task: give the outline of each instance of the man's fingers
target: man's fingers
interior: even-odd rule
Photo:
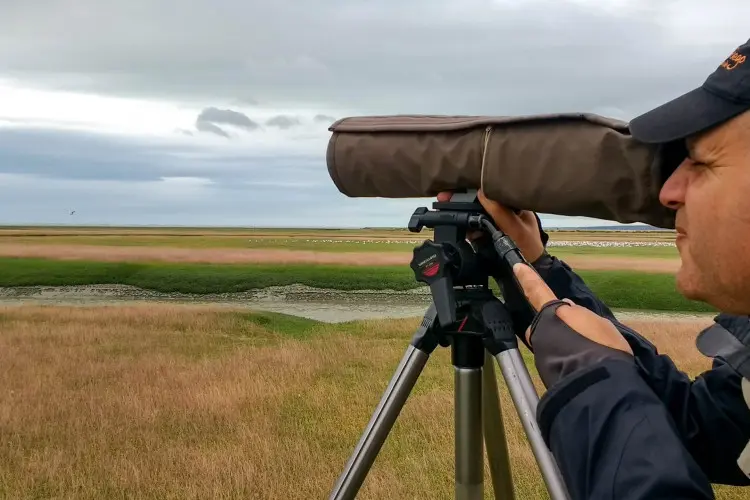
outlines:
[[[528,225],[532,225],[532,224],[536,225],[537,221],[536,217],[533,211],[523,210],[518,215],[518,216],[524,223]]]
[[[445,202],[450,201],[450,199],[452,195],[452,193],[448,191],[446,191],[438,193],[437,197],[437,201],[441,202]]]
[[[543,305],[558,298],[541,278],[532,268],[525,264],[518,263],[513,266],[513,271],[525,295],[532,306],[537,312],[541,309]]]
[[[512,228],[519,225],[520,221],[517,215],[511,210],[497,202],[486,197],[486,195],[480,190],[478,193],[478,198],[481,204],[499,227],[505,232],[513,232]]]

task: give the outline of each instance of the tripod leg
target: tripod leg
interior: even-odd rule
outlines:
[[[433,301],[429,306],[406,351],[402,358],[368,424],[329,497],[330,500],[352,499],[356,496],[379,452],[434,349],[440,344],[440,338],[435,329],[437,310]]]
[[[515,497],[509,455],[502,416],[502,408],[500,403],[497,382],[494,369],[494,360],[489,352],[485,350],[485,361],[483,369],[483,422],[485,443],[495,499],[514,500]]]
[[[460,500],[483,500],[484,457],[482,419],[483,406],[482,399],[482,366],[484,362],[484,349],[481,339],[477,337],[458,336],[453,339],[452,354],[454,369],[454,377],[455,473],[455,499]]]
[[[518,349],[509,356],[515,372],[517,374],[519,383],[520,383],[528,401],[532,404],[532,409],[535,414],[539,398],[539,397],[522,356],[522,355]]]
[[[569,497],[555,460],[544,442],[536,421],[536,409],[538,398],[520,353],[516,347],[498,353],[496,357],[517,410],[518,414],[535,456],[552,500],[567,500]]]
[[[456,367],[454,373],[455,391],[454,395],[455,407],[455,496],[456,500],[481,500],[483,496],[483,436],[481,423],[482,419],[482,368],[468,368]]]
[[[391,380],[344,470],[337,482],[329,498],[339,500],[356,498],[355,497],[386,439],[429,358],[429,354],[410,344]]]
[[[487,350],[497,359],[517,412],[542,474],[547,489],[552,500],[567,500],[569,496],[555,459],[545,444],[536,420],[536,410],[539,398],[519,350],[510,315],[501,302],[494,300],[483,304],[482,311],[488,334],[484,339]]]

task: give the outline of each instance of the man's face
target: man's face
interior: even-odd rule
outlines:
[[[676,210],[677,245],[682,262],[676,278],[679,291],[688,298],[703,301],[727,313],[750,314],[750,111],[720,126],[687,141],[689,156],[666,182],[660,193],[660,203]]]

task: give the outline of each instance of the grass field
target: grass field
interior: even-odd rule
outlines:
[[[301,499],[326,497],[374,409],[419,320],[399,319],[323,324],[296,317],[246,312],[213,306],[147,304],[87,307],[10,305],[0,307],[0,384],[5,392],[0,407],[0,498],[226,498]],[[197,296],[256,290],[271,286],[301,284],[329,290],[408,290],[418,285],[408,264],[414,245],[431,235],[429,231],[416,235],[404,230],[361,230],[17,227],[0,229],[0,287],[122,284],[162,292],[180,292]],[[360,498],[453,498],[453,381],[448,350],[436,351],[363,489]],[[566,260],[606,304],[615,309],[663,311],[714,312],[704,305],[685,300],[674,291],[673,272],[677,262],[672,233],[641,232],[550,231],[552,253]],[[695,351],[693,338],[709,318],[696,322],[631,322],[677,361],[680,368],[694,377],[710,363]],[[501,397],[519,498],[546,498],[540,476],[502,382]],[[742,499],[740,490],[717,487],[717,499]],[[487,496],[492,491],[486,470]]]
[[[147,305],[111,307],[45,307],[17,306],[0,308],[0,383],[4,390],[0,410],[0,497],[9,499],[204,498],[325,499],[375,407],[419,319],[370,321],[328,326],[297,318],[196,307]],[[453,376],[448,349],[439,349],[432,357],[357,498],[370,499],[453,498]],[[499,373],[496,368],[518,499],[546,499],[541,478]],[[709,367],[709,361],[695,350],[693,338],[704,323],[629,323],[650,339],[692,377]],[[717,498],[727,500],[746,498],[746,490],[718,487]],[[485,470],[486,497],[490,498],[489,472]],[[527,364],[538,385],[533,363]]]

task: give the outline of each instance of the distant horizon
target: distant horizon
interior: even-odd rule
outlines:
[[[172,228],[187,229],[235,229],[258,230],[328,230],[332,231],[345,230],[407,230],[407,226],[300,226],[240,225],[215,225],[133,224],[120,225],[112,224],[81,224],[50,223],[46,224],[0,224],[0,228],[6,229],[21,228],[111,228],[115,229],[122,228],[155,228],[168,229]],[[631,231],[674,232],[674,229],[661,228],[644,224],[613,224],[611,225],[583,226],[544,226],[544,231]]]

